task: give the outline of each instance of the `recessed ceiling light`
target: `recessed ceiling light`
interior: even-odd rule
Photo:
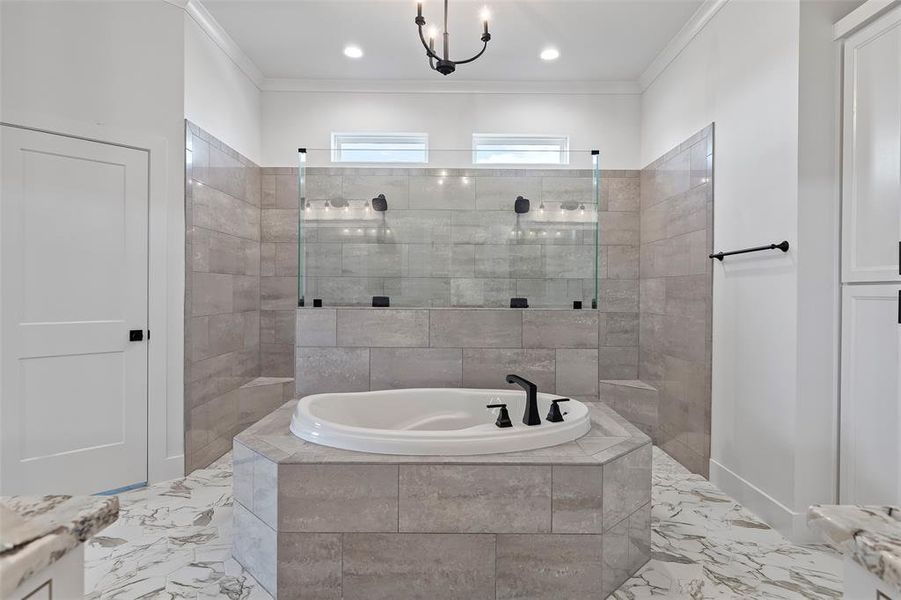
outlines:
[[[557,59],[560,55],[559,51],[556,48],[550,47],[541,51],[540,56],[541,59],[547,61],[552,61]]]
[[[353,45],[347,45],[343,51],[344,55],[350,58],[361,58],[363,55],[363,51],[359,46]]]

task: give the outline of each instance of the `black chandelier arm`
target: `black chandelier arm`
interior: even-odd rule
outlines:
[[[422,44],[427,53],[427,55],[430,59],[441,60],[441,57],[434,53],[426,42],[422,30],[422,25],[418,24],[418,28],[419,36]]]
[[[456,65],[466,64],[472,62],[476,60],[483,55],[487,48],[488,42],[486,39],[483,43],[483,48],[475,55],[468,59],[459,61],[454,61]]]

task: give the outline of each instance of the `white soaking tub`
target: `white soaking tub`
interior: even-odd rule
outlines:
[[[289,425],[292,433],[304,440],[331,447],[372,453],[402,455],[482,455],[538,449],[572,441],[586,434],[590,428],[589,409],[584,403],[574,400],[559,404],[564,416],[564,422],[547,422],[546,417],[552,400],[563,397],[544,393],[537,394],[541,425],[527,426],[521,422],[527,397],[522,390],[505,390],[426,388],[346,393],[325,393],[304,397],[298,403]],[[487,409],[486,404],[507,404],[513,427],[502,428],[496,427],[497,409]]]

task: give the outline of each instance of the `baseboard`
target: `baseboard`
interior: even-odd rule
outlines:
[[[807,526],[807,511],[799,512],[792,510],[768,494],[713,459],[710,459],[710,475],[709,479],[712,483],[752,512],[770,526],[795,543],[801,544],[812,543],[821,543],[823,540]]]

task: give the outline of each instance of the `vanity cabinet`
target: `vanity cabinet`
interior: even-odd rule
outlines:
[[[898,265],[901,252],[901,7],[894,8],[844,39],[842,186],[842,307],[840,432],[840,504],[901,504],[901,395],[899,391],[899,340],[901,336],[901,276]]]

